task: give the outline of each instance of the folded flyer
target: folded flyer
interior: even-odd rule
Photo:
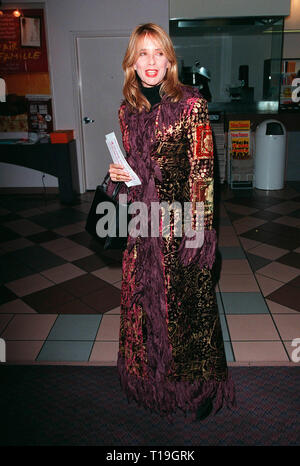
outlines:
[[[135,173],[127,162],[120,148],[119,144],[117,140],[114,132],[113,132],[106,135],[106,143],[110,152],[113,162],[114,163],[123,165],[124,169],[130,174],[131,178],[131,180],[124,183],[129,187],[138,185],[142,184],[139,178],[136,173]]]

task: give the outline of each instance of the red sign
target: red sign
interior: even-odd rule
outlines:
[[[6,74],[10,74],[22,72],[48,72],[48,65],[46,44],[44,22],[43,10],[39,9],[33,10],[22,10],[22,15],[17,19],[13,14],[13,10],[2,10],[4,14],[0,16],[0,73]]]

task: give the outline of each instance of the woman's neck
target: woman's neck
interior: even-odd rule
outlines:
[[[146,87],[141,84],[143,83],[140,83],[140,87],[141,91],[150,103],[151,105],[152,106],[161,101],[160,91],[161,83],[158,84],[150,87]]]

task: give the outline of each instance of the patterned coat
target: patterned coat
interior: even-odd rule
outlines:
[[[221,328],[211,271],[215,258],[216,234],[213,228],[213,186],[214,182],[213,163],[213,138],[208,115],[207,102],[195,88],[183,86],[183,97],[179,103],[173,103],[165,96],[147,112],[131,113],[124,102],[120,105],[119,116],[124,148],[128,162],[141,179],[143,185],[129,188],[129,201],[143,201],[150,207],[152,202],[178,202],[183,206],[186,201],[192,203],[193,228],[196,226],[196,202],[204,202],[204,242],[202,247],[186,248],[187,236],[175,236],[176,212],[170,210],[170,230],[163,232],[164,209],[160,218],[160,238],[142,237],[133,238],[129,235],[126,249],[123,254],[122,275],[120,335],[118,365],[121,384],[129,400],[133,399],[140,404],[171,418],[178,408],[184,412],[195,413],[199,405],[208,397],[215,398],[215,412],[219,410],[224,400],[229,408],[235,404],[234,385],[228,374]],[[111,181],[110,191],[115,186]]]

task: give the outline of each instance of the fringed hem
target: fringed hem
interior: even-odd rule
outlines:
[[[119,352],[117,365],[118,369],[121,387],[124,391],[127,397],[128,403],[133,400],[137,402],[138,405],[157,413],[162,417],[166,417],[169,422],[173,423],[177,409],[181,410],[184,414],[186,418],[189,413],[188,421],[195,421],[198,407],[208,398],[214,399],[214,407],[213,414],[216,414],[225,404],[228,409],[236,407],[235,388],[232,377],[228,374],[226,379],[221,381],[214,380],[189,382],[183,381],[173,382],[169,380],[164,381],[160,380],[156,381],[153,377],[141,378],[127,372],[124,359]]]
[[[178,254],[181,261],[184,266],[196,264],[201,268],[207,266],[211,269],[214,263],[215,259],[215,254],[217,239],[215,228],[210,230],[204,230],[204,241],[202,246],[198,248],[190,248],[186,247],[186,241],[192,240],[185,235],[184,235],[180,245],[178,249]]]

